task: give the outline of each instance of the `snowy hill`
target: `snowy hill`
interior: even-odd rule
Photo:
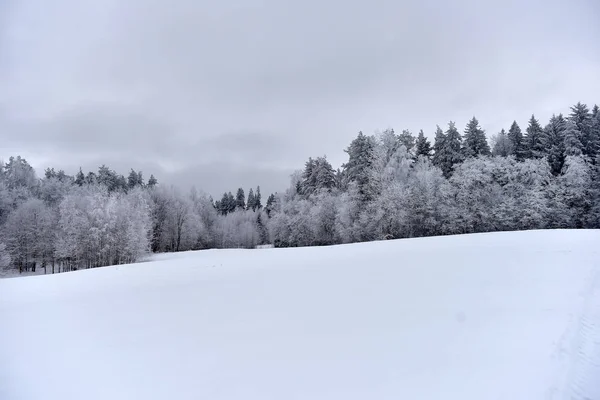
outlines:
[[[156,256],[152,262],[47,276],[0,280],[0,400],[139,399],[311,399],[511,399],[600,399],[600,231],[562,231],[498,233],[404,240],[315,248],[204,251]]]

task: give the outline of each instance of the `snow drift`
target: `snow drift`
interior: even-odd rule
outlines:
[[[564,231],[498,233],[390,241],[317,248],[203,251],[156,256],[152,262],[54,275],[0,280],[0,400],[137,399],[459,399],[600,399],[600,231]]]

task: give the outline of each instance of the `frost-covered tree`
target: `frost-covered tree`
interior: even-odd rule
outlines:
[[[491,155],[491,153],[485,134],[484,130],[480,127],[477,119],[474,116],[468,123],[465,129],[463,141],[463,152],[466,157],[474,157]]]
[[[6,269],[10,267],[11,263],[11,257],[9,252],[7,251],[6,246],[4,243],[0,242],[0,269]]]
[[[376,163],[376,139],[372,136],[367,136],[360,132],[358,136],[352,141],[350,145],[345,151],[349,155],[349,160],[343,166],[348,182],[356,187],[356,194],[361,202],[365,202],[373,200],[377,195],[377,185],[373,177],[373,169]]]
[[[30,199],[18,207],[9,217],[5,226],[7,242],[6,244],[12,260],[14,264],[18,268],[20,272],[31,270],[35,272],[37,266],[45,266],[47,260],[52,257],[54,245],[54,239],[53,232],[55,228],[51,212],[41,200],[37,199]]]
[[[150,177],[148,181],[147,186],[151,188],[156,186],[158,183],[157,179],[153,176],[155,175],[150,175]]]
[[[506,131],[503,128],[496,136],[492,138],[493,145],[492,148],[492,155],[497,156],[505,157],[509,156],[512,152],[513,147],[511,142],[507,135]]]
[[[413,134],[408,130],[403,130],[401,134],[398,135],[398,139],[399,145],[403,145],[406,149],[407,153],[414,157],[415,155],[415,148],[414,150],[415,144],[415,138]]]
[[[79,186],[82,186],[85,182],[85,176],[81,168],[81,166],[78,172],[75,177],[74,183]]]
[[[577,125],[572,121],[568,119],[565,123],[564,136],[564,147],[566,156],[579,156],[583,155],[584,151],[584,146],[581,141],[582,134],[577,127]]]

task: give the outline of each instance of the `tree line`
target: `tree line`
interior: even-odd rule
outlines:
[[[532,115],[523,131],[516,121],[489,139],[476,118],[470,120],[461,134],[453,121],[449,122],[445,131],[437,126],[432,144],[421,130],[416,136],[406,129],[397,134],[392,128],[369,136],[360,132],[345,150],[349,160],[335,170],[324,155],[308,159],[303,168],[293,174],[287,191],[269,195],[264,207],[260,188],[225,192],[219,201],[194,188],[188,192],[162,185],[152,176],[145,182],[141,171],[131,170],[127,178],[102,165],[96,173],[80,171],[74,176],[49,168],[39,180],[32,167],[22,157],[11,157],[7,163],[0,163],[0,267],[24,271],[42,268],[49,273],[139,261],[149,253],[219,248],[252,248],[266,243],[278,247],[325,245],[353,242],[451,234],[549,228],[600,228],[600,112],[597,105],[591,110],[584,104],[578,103],[570,108],[570,115],[554,114],[544,126]]]

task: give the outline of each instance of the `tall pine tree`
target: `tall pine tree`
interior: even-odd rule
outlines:
[[[455,165],[462,162],[464,159],[461,149],[462,143],[462,139],[460,134],[456,127],[454,122],[450,121],[445,135],[443,139],[441,148],[435,153],[434,160],[436,160],[438,166],[442,171],[445,177],[448,178],[452,175]]]
[[[544,150],[553,175],[557,176],[561,173],[565,160],[565,150],[564,137],[566,125],[564,117],[560,113],[559,116],[553,115],[543,131],[542,138],[542,142],[544,146]]]
[[[433,156],[432,160],[433,164],[441,168],[442,163],[443,165],[442,157],[443,153],[443,149],[445,145],[445,141],[446,137],[442,129],[437,124],[435,135],[433,149]]]
[[[468,122],[466,127],[463,142],[463,152],[466,157],[474,157],[491,155],[491,153],[485,134],[484,130],[480,128],[478,120],[474,117]]]
[[[576,139],[582,144],[582,154],[592,161],[597,155],[600,138],[593,134],[593,116],[586,105],[579,102],[577,104],[571,107],[571,113],[569,116],[568,120],[574,123],[575,128],[578,132],[578,136]]]
[[[427,138],[425,136],[423,130],[420,130],[417,138],[416,145],[415,158],[418,158],[419,156],[423,156],[429,159],[431,157],[432,147],[431,149],[431,144]]]
[[[236,208],[241,210],[245,210],[246,208],[245,195],[243,188],[238,188],[236,195]]]
[[[529,121],[528,126],[526,130],[525,143],[525,154],[526,158],[541,158],[545,156],[545,150],[543,140],[543,130],[538,120],[532,115]]]
[[[511,154],[514,155],[517,160],[523,160],[526,156],[526,147],[524,141],[522,132],[519,126],[514,120],[508,132],[507,136],[510,142],[511,146]]]

